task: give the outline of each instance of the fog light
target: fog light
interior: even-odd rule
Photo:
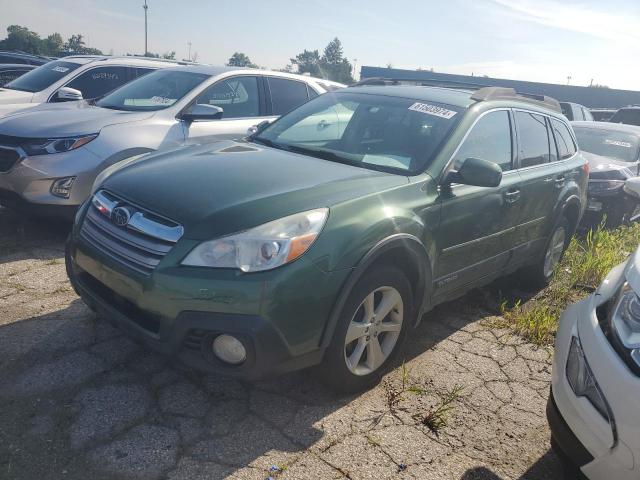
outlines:
[[[76,177],[64,177],[54,181],[51,188],[51,193],[56,196],[67,199],[70,197],[71,189]]]
[[[246,357],[246,350],[243,344],[236,338],[230,335],[222,334],[215,338],[212,345],[212,349],[215,355],[221,360],[230,364],[237,365],[245,361]]]

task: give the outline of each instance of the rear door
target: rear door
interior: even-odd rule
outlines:
[[[453,169],[457,170],[466,158],[481,158],[498,164],[503,170],[502,182],[498,187],[492,188],[453,184],[449,192],[443,191],[440,197],[441,205],[441,222],[435,233],[438,252],[438,260],[435,266],[435,294],[439,295],[466,286],[503,269],[508,262],[508,252],[513,242],[513,235],[520,213],[520,179],[518,173],[513,169],[514,147],[511,112],[507,109],[489,111],[481,117],[471,129],[452,158]]]
[[[267,106],[269,115],[279,116],[283,115],[303,104],[309,100],[309,92],[307,84],[303,82],[286,78],[274,77],[265,77],[268,96]]]
[[[552,226],[554,219],[552,215],[566,181],[566,167],[564,162],[558,162],[558,156],[548,117],[539,113],[522,110],[514,110],[518,144],[517,155],[517,167],[522,181],[521,188],[522,206],[519,226],[516,232],[514,245],[517,254],[513,256],[514,262],[523,262],[527,259],[540,253],[544,247],[546,237]]]
[[[99,98],[127,83],[135,77],[135,68],[124,66],[105,66],[101,67],[91,68],[82,73],[63,86],[81,91],[84,100]],[[55,92],[50,101],[54,102],[58,100]]]
[[[220,139],[236,139],[246,136],[248,129],[264,120],[270,120],[276,117],[267,114],[266,101],[264,90],[263,77],[255,75],[242,75],[222,79],[210,86],[196,98],[194,104],[216,105],[224,110],[222,118],[208,121],[195,121],[185,125],[185,136],[189,143],[200,143]]]

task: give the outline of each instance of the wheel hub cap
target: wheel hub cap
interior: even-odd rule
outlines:
[[[392,352],[397,342],[402,327],[403,315],[403,305],[402,298],[396,288],[385,286],[377,289],[367,295],[360,305],[350,323],[346,333],[344,350],[346,365],[351,372],[357,375],[366,375],[380,368]]]

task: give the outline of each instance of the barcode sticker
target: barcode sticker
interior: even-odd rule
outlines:
[[[416,102],[408,108],[411,110],[435,116],[447,119],[451,119],[457,112],[433,105],[420,103]]]

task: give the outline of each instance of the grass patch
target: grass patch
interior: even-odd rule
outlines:
[[[550,285],[525,303],[518,301],[510,307],[505,301],[501,306],[502,319],[496,322],[498,327],[508,327],[530,342],[541,346],[551,344],[554,340],[559,318],[562,312],[568,305],[585,297],[597,287],[612,268],[625,260],[638,246],[640,239],[640,224],[635,223],[629,226],[623,226],[613,230],[607,230],[601,227],[591,231],[583,238],[573,238],[562,260]]]

